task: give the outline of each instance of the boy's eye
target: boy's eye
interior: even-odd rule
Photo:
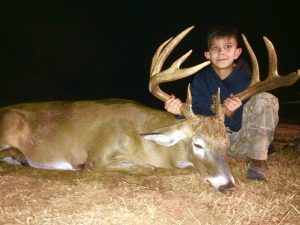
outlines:
[[[210,51],[217,51],[219,49],[215,46],[212,46],[210,49]]]
[[[231,44],[227,44],[226,46],[225,44],[225,49],[227,49],[227,50],[232,48],[232,45]]]

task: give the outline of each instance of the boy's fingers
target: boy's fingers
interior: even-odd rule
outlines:
[[[173,94],[171,94],[169,99],[175,99],[175,95]]]
[[[181,103],[182,102],[178,99],[176,99],[170,103],[170,106],[174,108],[178,108]]]

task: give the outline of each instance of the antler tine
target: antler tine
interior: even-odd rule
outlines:
[[[157,50],[153,57],[152,61],[150,74],[149,89],[152,94],[161,100],[165,101],[171,97],[160,89],[159,84],[166,82],[178,80],[191,75],[195,73],[201,69],[209,64],[211,62],[205,62],[189,68],[181,69],[179,68],[182,63],[189,57],[193,50],[191,50],[185,54],[173,63],[167,70],[161,71],[162,66],[167,58],[173,50],[178,44],[195,26],[191,26],[183,31],[178,35],[174,38],[171,38],[163,43]]]
[[[223,106],[222,108],[221,99],[221,93],[220,88],[218,88],[216,98],[214,104],[214,111],[216,115],[218,115],[223,121],[225,118],[225,112]]]
[[[248,88],[241,92],[235,95],[241,99],[244,100],[257,94],[263,92],[273,90],[279,87],[288,86],[292,85],[300,78],[300,74],[299,69],[297,72],[293,72],[285,76],[280,76],[277,71],[277,57],[274,46],[273,46],[272,42],[265,37],[263,37],[267,48],[269,60],[269,70],[267,79],[263,81],[260,81],[259,76],[259,72],[257,60],[254,53],[249,44],[245,36],[243,34],[243,38],[251,59],[253,69],[252,76],[252,80]]]
[[[274,76],[279,76],[277,69],[277,55],[274,47],[272,43],[267,37],[263,36],[264,41],[267,48],[269,61],[269,65],[268,78]]]
[[[194,27],[195,26],[191,26],[183,31],[174,38],[172,37],[163,43],[157,50],[152,60],[152,66],[151,64],[152,71],[150,75],[151,76],[152,76],[161,71],[161,69],[165,61],[170,54],[173,50],[179,43]]]
[[[161,54],[161,52],[164,48],[173,38],[172,36],[171,38],[170,38],[162,44],[159,47],[155,53],[152,59],[150,74],[150,77],[154,75],[156,74],[154,73],[158,73],[153,70],[160,70],[161,68],[158,69],[158,64],[157,66],[158,59]]]
[[[191,119],[196,117],[197,116],[193,113],[192,108],[192,97],[190,89],[190,85],[189,83],[187,90],[187,98],[185,104],[184,102],[180,109],[182,115],[186,118]]]
[[[245,35],[243,34],[242,33],[242,37],[245,45],[247,49],[250,56],[250,58],[252,66],[252,79],[250,83],[250,86],[260,81],[259,72],[259,67],[258,62],[256,56],[249,43]]]

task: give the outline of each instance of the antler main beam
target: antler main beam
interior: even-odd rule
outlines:
[[[152,94],[164,102],[170,98],[170,95],[162,91],[159,86],[161,83],[173,81],[187,77],[197,72],[210,63],[209,61],[202,63],[192,67],[181,69],[179,68],[184,61],[189,57],[193,50],[191,50],[175,61],[167,70],[161,71],[163,65],[165,61],[170,54],[173,50],[178,44],[195,26],[191,26],[183,31],[178,35],[174,38],[171,38],[163,43],[157,50],[153,57],[151,67],[150,74],[149,89]]]
[[[250,45],[247,40],[246,36],[243,34],[242,36],[247,49],[249,53],[252,65],[252,79],[250,84],[248,88],[241,92],[235,95],[242,100],[244,100],[257,94],[263,92],[273,90],[279,87],[289,86],[297,82],[300,77],[300,70],[291,73],[285,76],[279,76],[277,69],[277,56],[274,47],[272,43],[268,38],[264,37],[263,38],[265,42],[267,48],[269,61],[269,70],[267,79],[263,81],[260,81],[259,74],[259,68],[258,64],[257,59]]]

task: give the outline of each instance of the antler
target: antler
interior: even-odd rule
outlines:
[[[256,56],[255,55],[244,34],[242,34],[243,39],[250,56],[252,65],[252,79],[250,85],[243,91],[235,95],[242,100],[244,100],[257,94],[263,92],[272,90],[278,88],[278,87],[289,86],[295,83],[300,77],[300,70],[291,73],[285,76],[280,76],[277,71],[277,56],[272,42],[265,37],[263,37],[267,48],[269,60],[269,70],[267,79],[263,81],[260,81],[259,74],[259,68]]]
[[[189,57],[193,50],[191,50],[175,61],[167,70],[161,71],[163,65],[165,61],[170,54],[177,45],[195,26],[191,26],[183,31],[178,35],[174,38],[171,38],[163,43],[157,50],[153,57],[151,67],[150,74],[149,89],[152,94],[164,102],[170,98],[170,95],[164,92],[160,89],[159,84],[166,82],[174,81],[191,75],[197,72],[210,63],[209,61],[202,63],[192,67],[181,69],[179,68],[182,63]]]
[[[167,70],[161,71],[163,65],[165,61],[170,54],[177,45],[195,26],[191,26],[183,31],[174,38],[171,38],[164,42],[157,50],[153,57],[151,67],[150,74],[149,89],[152,94],[164,102],[170,98],[170,95],[169,95],[160,89],[159,84],[166,82],[174,81],[180,79],[184,78],[193,74],[197,72],[206,66],[210,64],[210,61],[204,62],[195,66],[187,68],[181,69],[179,68],[182,63],[189,57],[193,50],[191,50],[182,56],[173,63]],[[194,118],[195,116],[191,109],[191,98],[190,89],[188,88],[187,98],[186,103],[183,104],[180,110],[183,115],[187,118]]]

